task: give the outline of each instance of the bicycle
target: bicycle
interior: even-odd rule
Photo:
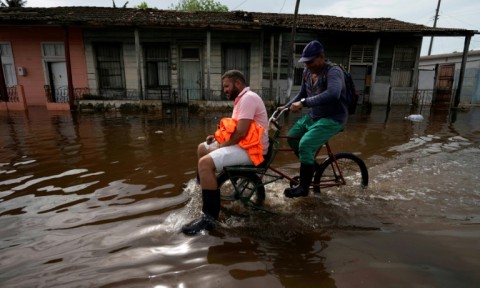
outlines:
[[[249,165],[241,165],[224,167],[223,171],[217,175],[217,182],[221,192],[221,199],[225,201],[235,201],[240,200],[244,207],[250,207],[259,210],[270,212],[262,207],[265,199],[265,185],[269,184],[282,179],[287,179],[290,183],[290,188],[299,185],[299,176],[290,176],[280,170],[272,165],[278,152],[295,152],[290,148],[282,148],[280,144],[280,140],[289,138],[289,136],[280,135],[282,127],[279,123],[279,118],[289,108],[275,111],[269,119],[268,124],[268,129],[272,128],[276,130],[269,138],[270,146],[264,162],[257,166]],[[323,189],[334,187],[349,186],[359,186],[362,188],[367,188],[369,178],[367,166],[362,159],[350,152],[334,153],[328,141],[316,151],[315,160],[324,146],[326,150],[326,158],[320,163],[316,159],[315,172],[310,187],[313,187],[314,193],[319,193]]]

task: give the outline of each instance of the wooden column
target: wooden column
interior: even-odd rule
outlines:
[[[138,29],[135,29],[134,33],[135,41],[136,58],[137,78],[138,82],[137,83],[139,95],[139,99],[145,100],[144,94],[143,91],[142,77],[141,66],[141,54],[142,56],[141,49],[139,33]]]
[[[456,108],[458,107],[460,100],[460,96],[461,96],[464,77],[467,58],[468,58],[468,51],[472,35],[469,35],[465,37],[465,41],[463,54],[458,83],[458,84],[455,97],[453,107]]]
[[[64,29],[65,33],[65,43],[64,47],[65,51],[65,56],[67,73],[68,89],[69,101],[70,109],[72,110],[76,110],[74,90],[73,84],[73,80],[71,63],[70,50],[69,31],[69,27],[65,25]]]

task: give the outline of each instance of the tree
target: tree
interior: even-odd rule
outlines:
[[[113,4],[113,8],[117,8],[116,5],[115,1],[113,0],[112,0]],[[126,1],[122,8],[126,8],[126,7],[128,3],[128,1]]]
[[[147,3],[145,1],[141,3],[134,7],[134,8],[142,10],[148,9],[149,8]],[[152,9],[157,9],[156,7]]]
[[[24,7],[27,1],[23,0],[3,0],[5,1],[0,1],[0,7]]]
[[[219,2],[212,0],[180,0],[178,4],[176,6],[170,5],[169,9],[180,11],[187,11],[191,12],[196,11],[204,11],[221,12],[225,12],[229,11],[228,6],[224,5]]]

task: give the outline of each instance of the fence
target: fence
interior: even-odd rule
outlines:
[[[409,105],[420,106],[431,105],[434,101],[435,90],[431,89],[418,89],[411,91],[394,90],[390,90],[388,101],[388,105]]]
[[[179,105],[186,104],[193,100],[218,101],[223,101],[228,100],[222,90],[190,89],[179,90],[170,88],[148,89],[145,92],[143,98],[142,97],[137,89],[102,89],[74,88],[75,99],[94,100],[160,100],[165,104]],[[64,101],[68,102],[68,91],[64,88],[54,90],[55,94],[53,94],[48,85],[46,85],[45,88],[46,98],[53,102]],[[261,96],[265,101],[270,100],[274,100],[275,96],[271,96],[270,89],[266,88],[255,92]],[[63,97],[54,97],[53,95],[60,95]],[[284,95],[287,92],[283,91]]]
[[[17,87],[15,86],[10,86],[12,87],[7,87],[8,102],[19,102],[19,98],[17,94]]]
[[[18,97],[17,90],[17,86],[8,86],[10,87],[6,87],[6,94],[7,92],[6,98],[3,97],[5,96],[0,94],[0,100],[1,102],[16,103],[20,102],[19,95]]]
[[[7,94],[0,99],[0,111],[13,110],[18,111],[25,110],[26,108],[25,94],[24,93],[23,86],[19,85],[15,85],[15,86],[6,87],[6,90]]]
[[[68,88],[66,87],[51,89],[50,85],[44,85],[45,95],[49,103],[69,103],[69,101]]]
[[[74,93],[75,99],[94,100],[161,100],[163,104],[178,105],[186,105],[192,100],[219,101],[223,101],[228,100],[222,90],[191,89],[185,90],[178,90],[170,88],[152,89],[147,89],[144,98],[142,99],[137,89],[91,89],[87,87],[81,88],[74,88]],[[419,89],[407,91],[391,89],[388,96],[388,105],[402,105],[425,106],[431,105],[435,103],[435,89]],[[51,103],[69,103],[68,89],[65,87],[53,89],[48,85],[44,85],[46,100]],[[263,88],[263,89],[254,91],[261,96],[264,101],[276,101],[276,89]],[[20,101],[17,92],[17,86],[7,87],[8,98],[8,102],[14,103]],[[285,100],[287,90],[280,90],[280,98]],[[451,97],[456,94],[454,89]]]

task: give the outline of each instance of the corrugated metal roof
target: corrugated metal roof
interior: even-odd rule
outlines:
[[[45,25],[49,26],[64,25],[73,25],[93,27],[103,27],[108,26],[119,27],[123,26],[153,27],[204,28],[208,27],[220,29],[291,29],[294,19],[294,14],[261,13],[240,11],[224,12],[182,12],[170,10],[123,8],[91,7],[57,7],[53,8],[0,8],[0,25]],[[401,21],[389,18],[352,18],[318,15],[310,15],[300,14],[297,18],[297,29],[323,31],[377,33],[416,33],[426,36],[464,36],[474,34],[478,31],[452,28],[435,28]]]

